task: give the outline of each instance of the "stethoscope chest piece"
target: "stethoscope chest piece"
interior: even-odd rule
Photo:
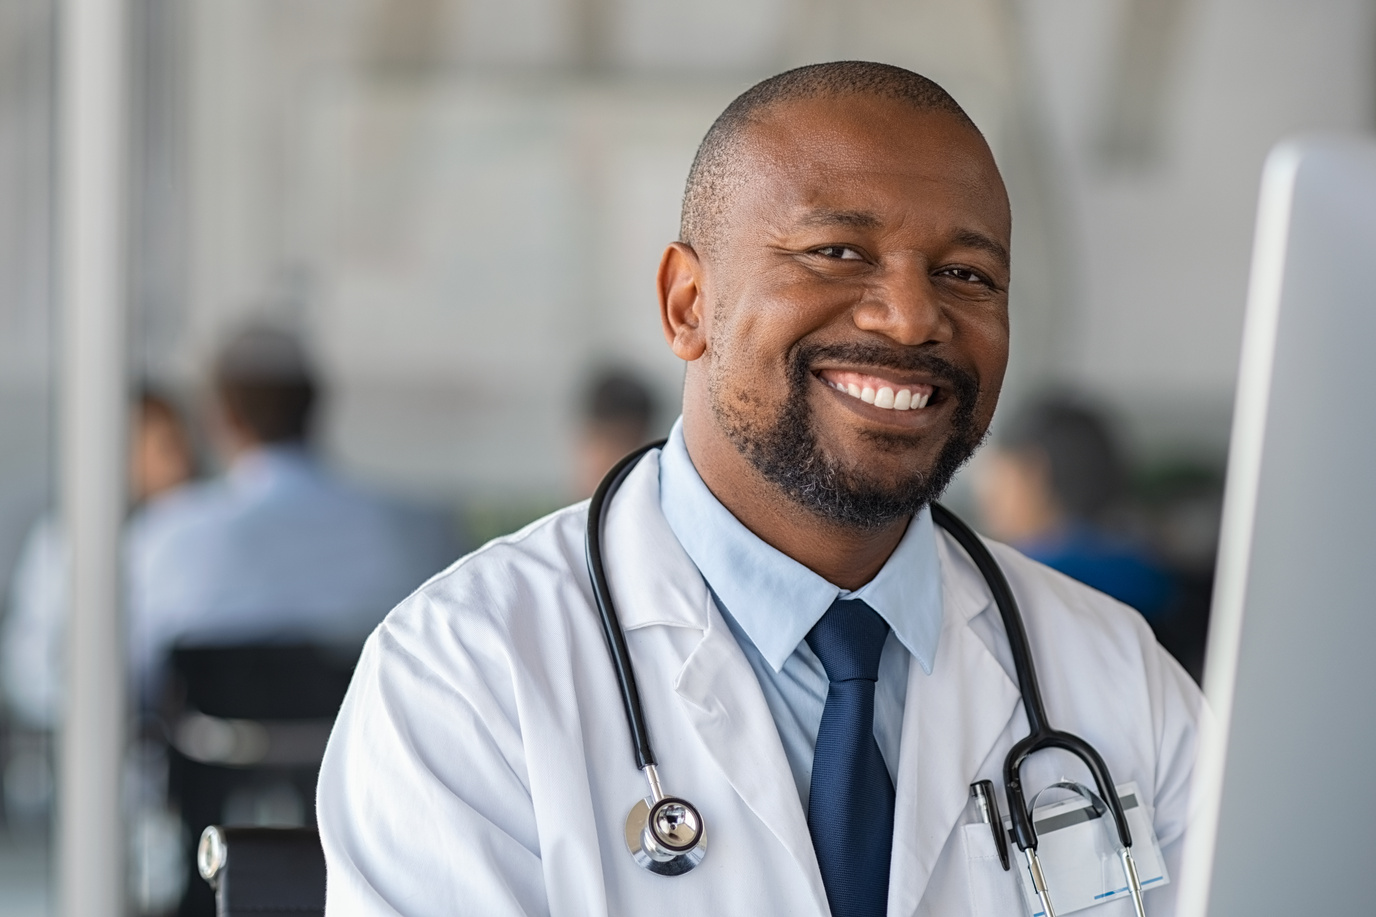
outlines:
[[[638,865],[656,874],[670,876],[680,875],[693,869],[704,859],[706,852],[705,824],[698,810],[690,803],[678,797],[662,796],[656,801],[652,795],[635,803],[628,817],[625,828],[625,838],[627,846]]]

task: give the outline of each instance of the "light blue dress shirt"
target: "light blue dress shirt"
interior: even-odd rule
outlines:
[[[706,580],[723,615],[754,670],[778,730],[803,806],[807,810],[814,748],[828,689],[826,672],[804,638],[836,598],[863,600],[883,617],[892,629],[882,653],[875,703],[875,736],[891,777],[896,775],[910,660],[914,659],[930,675],[940,633],[942,614],[940,570],[930,510],[924,509],[910,524],[896,549],[876,576],[857,591],[843,590],[756,537],[717,500],[698,474],[687,451],[680,419],[675,425],[660,458],[660,503],[670,528]]]
[[[163,654],[173,645],[217,645],[276,640],[361,641],[395,604],[453,558],[438,529],[423,522],[415,512],[338,479],[301,447],[274,444],[239,456],[223,478],[189,486],[147,507],[131,524],[129,586],[132,665],[146,691]]]

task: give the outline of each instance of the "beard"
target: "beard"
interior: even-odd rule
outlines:
[[[977,425],[974,415],[980,387],[972,375],[945,360],[928,353],[859,343],[840,345],[813,345],[800,347],[791,355],[788,372],[788,394],[781,411],[771,422],[760,423],[728,405],[721,377],[714,373],[708,386],[712,411],[728,438],[752,467],[796,505],[835,526],[861,531],[874,531],[914,514],[941,496],[956,472],[980,446],[986,432]],[[950,430],[931,468],[911,468],[898,481],[880,481],[856,468],[845,467],[824,449],[817,435],[814,414],[808,397],[813,365],[823,359],[876,369],[926,372],[942,380],[946,396],[954,400]],[[913,446],[913,436],[872,430],[861,435],[885,451],[902,452]]]

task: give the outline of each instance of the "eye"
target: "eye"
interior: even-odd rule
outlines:
[[[824,257],[839,260],[864,260],[862,254],[857,250],[848,246],[838,245],[832,245],[819,248],[814,250],[814,253]]]
[[[973,283],[988,286],[993,286],[990,280],[980,273],[971,269],[962,267],[950,267],[937,272],[941,275],[948,276],[960,281],[967,283]]]

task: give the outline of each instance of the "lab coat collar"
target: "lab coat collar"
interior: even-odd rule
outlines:
[[[608,508],[603,534],[606,574],[621,626],[627,632],[653,625],[689,627],[705,630],[708,625],[709,592],[706,585],[659,510],[659,451],[651,451],[631,470]]]

